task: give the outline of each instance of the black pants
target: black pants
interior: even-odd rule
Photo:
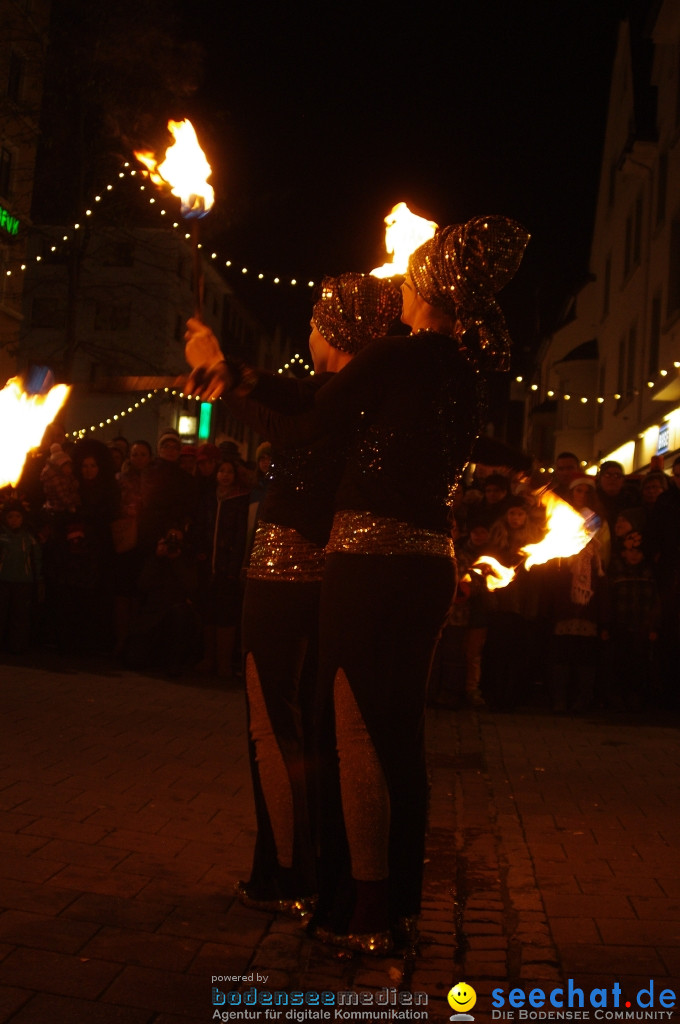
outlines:
[[[417,914],[420,907],[427,808],[427,783],[424,730],[427,679],[435,645],[455,590],[455,564],[449,559],[430,556],[332,554],[327,556],[320,608],[320,690],[328,724],[340,674],[345,676],[351,692],[350,711],[354,719],[349,730],[341,719],[336,722],[342,786],[332,780],[330,751],[326,749],[321,850],[321,904],[333,926],[340,929],[348,923],[337,916],[352,887],[348,875],[347,849],[355,879],[357,863],[371,857],[370,843],[387,848],[390,914],[394,917]],[[379,807],[385,782],[389,805],[377,830],[373,821],[365,834],[353,823],[356,801]],[[353,772],[361,773],[367,746],[377,755],[382,778],[351,778]],[[348,701],[336,704],[344,717]],[[340,788],[344,815],[337,805]],[[365,728],[356,731],[357,718]]]
[[[314,696],[316,687],[318,621],[320,583],[247,580],[243,606],[242,650],[245,660],[248,691],[249,751],[258,829],[249,889],[256,898],[268,899],[306,896],[317,890],[313,834],[314,780],[317,776],[312,745]],[[281,810],[266,781],[276,769],[272,759],[282,766],[277,784],[284,786],[283,795],[293,819],[277,828]],[[292,845],[292,857],[281,863],[281,853]]]

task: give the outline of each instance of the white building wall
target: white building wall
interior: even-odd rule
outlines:
[[[187,375],[184,347],[185,323],[195,310],[195,299],[192,289],[192,253],[187,243],[170,230],[119,226],[93,229],[81,267],[75,299],[69,303],[67,251],[61,244],[64,228],[44,228],[34,233],[24,288],[24,322],[20,347],[22,368],[30,363],[48,366],[74,387],[62,418],[67,434],[84,428],[90,436],[106,441],[120,433],[154,442],[161,429],[177,427],[181,413],[196,414],[198,403],[180,396],[180,384],[150,397],[148,384],[135,391],[136,378],[155,378],[166,382]],[[208,260],[204,260],[204,299],[201,316],[221,340],[226,351],[245,356],[252,363],[277,369],[284,361],[281,338],[271,338]],[[251,454],[255,441],[248,430],[227,417],[221,407],[214,408],[213,435],[226,435],[237,442],[244,454]],[[73,320],[74,354],[70,367],[65,362],[69,322]],[[109,385],[110,379],[127,378],[133,391],[116,392]]]
[[[581,445],[577,452],[594,463],[623,449],[631,470],[647,465],[658,449],[659,429],[680,400],[680,380],[675,362],[680,362],[680,5],[674,0],[663,0],[653,29],[654,57],[650,80],[638,84],[657,87],[656,138],[643,137],[645,125],[636,123],[634,72],[629,24],[621,23],[613,68],[590,260],[591,279],[575,299],[574,318],[553,334],[542,349],[538,374],[539,389],[532,397],[537,405],[551,389],[559,396],[554,451],[568,448],[568,437]],[[564,362],[566,355],[591,338],[597,341],[597,358],[588,375]],[[580,434],[573,433],[575,403],[591,409],[590,423],[582,422]],[[672,445],[675,432],[662,429],[662,436]]]

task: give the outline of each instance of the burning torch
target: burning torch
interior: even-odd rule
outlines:
[[[178,122],[170,120],[167,127],[175,141],[167,148],[163,161],[158,163],[154,154],[147,152],[135,152],[135,156],[145,167],[151,181],[161,187],[169,187],[172,194],[180,198],[182,218],[190,222],[193,259],[193,279],[195,316],[200,318],[202,313],[204,282],[200,255],[199,236],[199,222],[210,210],[214,203],[214,190],[207,180],[213,172],[199,144],[195,130],[189,120]]]
[[[426,241],[433,237],[438,225],[434,222],[412,213],[405,202],[400,202],[394,206],[384,219],[385,227],[385,247],[387,254],[392,255],[392,261],[370,271],[371,275],[380,278],[388,278],[406,274],[409,258],[412,252]]]
[[[546,513],[545,533],[542,540],[534,544],[528,544],[519,551],[523,557],[515,567],[506,567],[491,556],[482,554],[477,561],[470,567],[470,571],[483,578],[489,591],[501,589],[510,584],[515,577],[517,570],[523,565],[526,570],[530,570],[534,565],[541,565],[552,559],[569,557],[578,553],[589,543],[593,535],[593,525],[571,506],[549,490],[544,489],[536,494]],[[470,578],[464,577],[462,583]]]
[[[68,397],[71,388],[64,384],[49,386],[53,378],[50,373],[48,379],[45,371],[38,380],[29,379],[26,389],[19,377],[11,378],[0,392],[0,435],[3,439],[0,448],[0,487],[15,486],[20,479],[28,452],[38,447],[48,426],[54,419]]]

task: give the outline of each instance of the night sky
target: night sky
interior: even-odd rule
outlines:
[[[628,5],[610,0],[525,0],[521,3],[452,3],[443,9],[413,3],[401,14],[382,5],[325,5],[310,16],[294,5],[252,4],[218,10],[206,0],[192,0],[187,32],[201,40],[205,49],[204,83],[187,108],[211,157],[219,205],[209,230],[220,236],[221,250],[254,269],[308,278],[351,270],[367,270],[384,261],[382,218],[397,201],[404,200],[417,212],[444,224],[487,213],[506,213],[525,223],[533,238],[519,277],[502,298],[516,339],[519,362],[535,346],[537,321],[549,327],[569,291],[586,273],[613,54],[618,20]]]

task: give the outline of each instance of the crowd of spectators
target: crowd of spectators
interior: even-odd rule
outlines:
[[[186,445],[174,429],[160,435],[155,452],[146,440],[128,441],[120,436],[107,444],[89,439],[73,443],[54,441],[29,456],[19,485],[0,492],[0,651],[19,656],[37,648],[51,648],[68,655],[113,655],[126,667],[179,673],[189,668],[230,677],[237,673],[237,626],[240,616],[241,578],[257,502],[266,484],[269,465],[269,445],[258,449],[258,467],[250,468],[242,461],[235,443]]]
[[[145,440],[56,442],[30,455],[19,485],[0,492],[0,651],[19,656],[39,647],[70,654],[113,654],[124,667],[177,673],[189,669],[230,677],[238,673],[240,607],[243,576],[260,501],[266,489],[270,467],[269,445],[259,446],[255,467],[244,464],[234,443],[186,445],[175,430],[165,430],[154,448]],[[433,703],[470,704],[504,711],[540,701],[557,712],[577,712],[599,707],[621,710],[677,706],[675,660],[679,637],[680,585],[680,456],[668,474],[657,468],[637,477],[627,477],[618,462],[603,462],[596,477],[583,475],[578,456],[566,451],[558,456],[550,488],[582,514],[592,540],[579,554],[526,571],[522,566],[523,548],[543,537],[546,513],[535,489],[502,471],[479,470],[469,485],[458,492],[451,525],[461,584],[443,630],[431,674],[430,698]],[[492,591],[471,566],[489,554],[504,566],[519,567],[510,586]]]
[[[460,491],[451,526],[461,584],[440,639],[430,679],[430,700],[435,704],[487,706],[500,711],[535,704],[562,712],[579,713],[597,708],[633,712],[649,708],[678,708],[676,654],[680,637],[680,457],[676,458],[669,474],[658,468],[628,478],[619,462],[605,461],[596,476],[584,476],[579,458],[569,451],[559,454],[549,488],[581,514],[592,539],[580,553],[524,570],[522,548],[543,538],[546,514],[535,490],[500,472],[479,476],[466,491]],[[506,567],[519,567],[510,586],[490,591],[483,576],[469,568],[489,555]]]

